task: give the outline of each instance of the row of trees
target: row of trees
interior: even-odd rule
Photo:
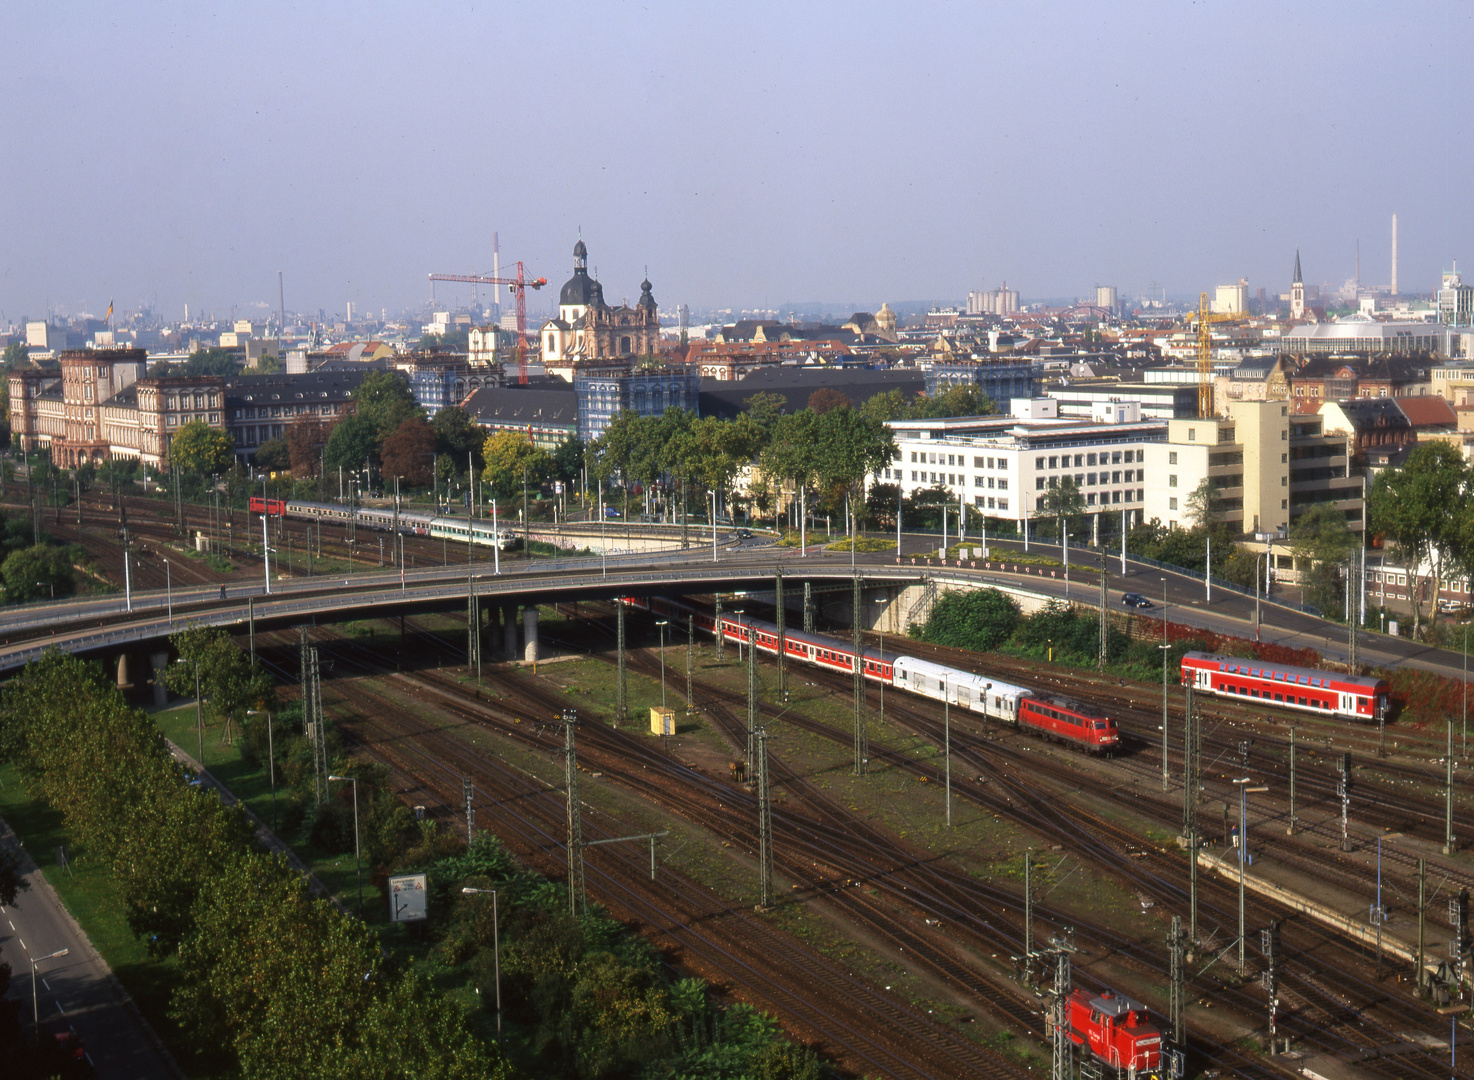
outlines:
[[[0,693],[0,759],[18,766],[37,796],[57,810],[81,857],[108,867],[119,887],[128,924],[156,954],[178,957],[179,980],[171,1012],[200,1044],[233,1051],[243,1076],[366,1076],[491,1077],[509,1075],[496,1052],[468,1034],[460,1010],[385,956],[373,931],[324,900],[309,896],[303,876],[253,845],[253,826],[243,812],[192,785],[170,756],[156,725],[141,711],[130,708],[99,666],[53,652],[5,684]]]

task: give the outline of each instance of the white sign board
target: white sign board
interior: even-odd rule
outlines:
[[[390,917],[393,922],[417,921],[427,919],[427,875],[417,874],[389,878]]]

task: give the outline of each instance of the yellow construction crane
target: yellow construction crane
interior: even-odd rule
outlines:
[[[1197,315],[1198,321],[1198,417],[1203,420],[1215,416],[1211,350],[1211,324],[1220,322],[1237,321],[1248,317],[1246,313],[1213,313],[1209,311],[1208,293],[1202,291]]]

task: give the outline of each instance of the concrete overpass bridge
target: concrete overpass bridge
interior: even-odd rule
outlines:
[[[497,574],[489,563],[274,582],[269,595],[264,586],[204,587],[132,594],[131,605],[121,595],[32,605],[0,614],[0,672],[14,671],[53,647],[74,654],[118,660],[120,685],[130,682],[129,663],[145,660],[156,669],[169,662],[168,635],[191,624],[243,633],[316,623],[440,612],[476,613],[477,623],[490,630],[504,658],[538,658],[537,613],[539,605],[583,599],[596,600],[622,595],[740,593],[771,603],[780,569],[789,604],[811,591],[828,621],[850,622],[852,581],[858,573],[868,598],[879,594],[900,602],[862,607],[869,626],[885,617],[887,632],[899,632],[917,601],[930,594],[919,567],[863,558],[852,567],[850,559],[811,552],[807,558],[784,548],[726,552],[716,563],[683,551],[677,558],[561,559],[514,565]]]

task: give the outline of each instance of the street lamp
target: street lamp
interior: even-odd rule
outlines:
[[[69,954],[69,948],[63,948],[45,956],[30,959],[33,985],[33,1023],[39,1028],[39,1011],[37,985],[37,969],[39,964],[47,960],[63,957]]]
[[[501,1034],[502,1014],[499,974],[499,928],[498,891],[494,889],[483,889],[468,887],[463,887],[462,894],[489,894],[493,896],[494,971],[495,995],[498,1038]]]
[[[1158,646],[1162,654],[1162,788],[1163,792],[1169,791],[1168,733],[1168,682],[1167,669],[1169,646],[1167,639],[1167,579],[1162,576],[1163,592],[1162,625],[1162,643]]]
[[[246,716],[258,716],[262,715],[266,717],[268,737],[268,755],[270,784],[272,808],[272,830],[275,834],[277,827],[277,812],[274,775],[274,750],[271,713],[267,711],[248,710]]]
[[[353,802],[355,841],[355,867],[358,889],[359,911],[360,919],[363,919],[363,900],[362,887],[358,811],[356,778],[338,775],[329,775],[327,781],[350,782],[353,787]]]
[[[660,654],[661,666],[662,714],[662,731],[664,731],[665,722],[664,718],[666,705],[665,653],[665,635],[669,620],[658,620],[656,624],[659,628],[661,644]]]
[[[45,582],[39,581],[35,583],[36,587],[49,586],[50,592],[50,599],[54,600],[55,596],[54,588],[55,589],[54,582]]]
[[[203,733],[202,702],[200,686],[200,677],[198,661],[185,658],[179,658],[174,662],[180,664],[188,663],[193,665],[195,678],[198,740],[198,761],[202,771],[205,766],[203,755]]]
[[[708,493],[711,510],[712,544],[712,562],[718,562],[717,545],[718,540],[717,533],[716,510],[716,494],[714,490],[709,489]]]
[[[1267,786],[1248,787],[1252,780],[1246,777],[1233,779],[1233,783],[1240,787],[1240,815],[1238,856],[1239,864],[1238,887],[1238,963],[1240,978],[1244,974],[1246,966],[1245,952],[1245,866],[1248,858],[1247,835],[1247,794],[1252,793],[1263,793],[1269,790]]]
[[[172,579],[169,559],[163,559],[166,570],[166,598],[169,624],[172,632],[173,627],[172,610]]]

